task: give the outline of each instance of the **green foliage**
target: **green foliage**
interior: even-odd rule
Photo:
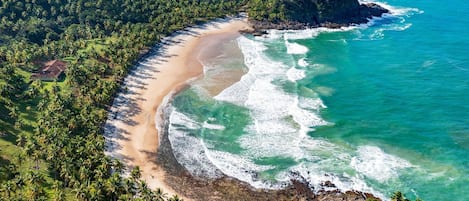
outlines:
[[[319,2],[310,0],[270,0],[266,1],[260,0],[251,0],[248,5],[249,6],[248,13],[250,18],[254,20],[263,21],[267,21],[277,23],[279,22],[292,21],[311,24],[313,25],[319,23],[319,15],[318,6]]]
[[[359,17],[360,7],[359,1],[355,0],[250,0],[248,6],[248,14],[251,19],[259,21],[267,21],[275,23],[282,22],[297,22],[312,25],[319,25],[320,23],[329,22],[342,23],[350,21],[350,18]]]
[[[267,20],[273,22],[277,22],[286,20],[285,11],[285,5],[283,1],[284,0],[250,0],[248,6],[249,6],[248,15],[249,15],[251,19],[262,21],[263,20]]]
[[[391,197],[391,200],[394,201],[411,201],[411,200],[406,198],[404,194],[399,191],[396,191],[396,193],[395,191]],[[414,201],[422,201],[422,200],[418,198]]]
[[[99,0],[95,1],[79,0],[0,0],[0,132],[0,200],[175,200],[182,200],[176,196],[169,198],[161,190],[152,191],[145,182],[140,180],[140,171],[136,168],[128,179],[119,174],[124,171],[121,163],[104,155],[104,138],[102,134],[102,126],[107,116],[106,110],[114,97],[123,78],[141,55],[142,50],[147,50],[165,36],[177,30],[215,18],[236,13],[246,0],[224,1],[200,0],[170,1],[164,0]],[[39,67],[35,63],[42,60],[61,59],[68,63],[65,81],[44,83],[39,81],[30,82],[29,75]]]

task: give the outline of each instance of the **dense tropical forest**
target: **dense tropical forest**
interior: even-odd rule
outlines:
[[[186,1],[152,0],[0,0],[0,7],[0,200],[179,200],[160,191],[152,191],[140,178],[139,168],[133,170],[130,177],[122,178],[123,164],[104,155],[104,142],[102,126],[106,119],[108,108],[124,77],[139,57],[162,38],[177,30],[215,18],[237,13],[245,1],[184,0]],[[39,69],[38,61],[45,61],[59,59],[68,63],[65,78],[50,82],[31,80],[31,74]]]
[[[365,2],[362,4],[357,0],[250,0],[248,3],[248,12],[251,22],[256,29],[303,29],[309,27],[316,27],[320,26],[324,27],[337,28],[341,26],[346,26],[355,24],[366,23],[370,17],[378,17],[390,11],[374,3],[369,3]]]

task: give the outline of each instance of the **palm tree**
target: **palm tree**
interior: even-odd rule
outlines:
[[[391,197],[391,200],[394,201],[412,201],[409,199],[405,198],[405,195],[399,191],[396,192],[395,191]],[[418,198],[414,201],[422,201],[422,200]]]
[[[164,201],[166,199],[167,195],[159,188],[157,188],[154,192],[156,199],[156,200],[160,201]]]
[[[71,191],[75,193],[75,197],[78,199],[85,200],[88,196],[88,192],[87,185],[83,184],[80,185],[76,188]]]
[[[141,177],[141,171],[139,166],[136,166],[133,170],[132,168],[131,175],[131,179],[134,181],[138,181]]]
[[[391,197],[392,201],[410,201],[407,199],[405,199],[404,195],[399,191],[395,192],[394,193]]]
[[[66,200],[65,193],[61,190],[57,190],[59,191],[55,191],[54,194],[53,201],[64,201]]]
[[[168,199],[168,201],[182,201],[184,200],[180,198],[176,195],[174,195],[174,196]]]
[[[0,189],[6,193],[6,198],[11,198],[12,193],[16,192],[15,191],[15,186],[13,182],[12,181],[8,181],[6,182],[2,185]]]
[[[107,180],[106,185],[106,190],[108,193],[109,198],[113,201],[117,200],[117,195],[121,193],[121,189],[122,187],[121,182],[121,178],[118,174],[114,174]]]
[[[31,170],[26,173],[26,181],[28,184],[27,193],[28,200],[35,200],[44,199],[45,193],[43,187],[44,182],[45,184],[45,179],[42,174],[41,174],[36,171],[31,171]]]
[[[52,186],[53,190],[54,190],[54,194],[53,199],[55,201],[64,201],[65,199],[65,194],[62,190],[63,185],[62,184],[60,181],[56,180],[55,180]]]
[[[19,147],[23,147],[26,143],[26,138],[23,134],[19,134],[18,136],[17,134],[17,141],[16,139],[17,144]]]
[[[133,195],[136,194],[135,184],[132,180],[128,179],[125,179],[124,182],[124,187],[125,192]]]

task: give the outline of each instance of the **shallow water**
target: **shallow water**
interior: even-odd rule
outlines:
[[[218,177],[221,172],[247,182],[258,188],[280,188],[288,183],[290,178],[300,176],[306,179],[318,190],[322,182],[331,181],[341,190],[353,189],[373,193],[384,198],[398,189],[413,198],[417,196],[425,200],[449,200],[462,201],[469,200],[469,127],[469,59],[467,55],[469,48],[469,6],[462,2],[455,1],[437,2],[392,0],[385,4],[394,14],[375,20],[368,24],[342,30],[317,29],[300,31],[271,31],[267,37],[242,36],[223,45],[222,55],[202,61],[205,67],[205,77],[192,83],[191,87],[177,95],[171,105],[173,111],[170,115],[169,137],[177,160],[195,175],[205,177]]]

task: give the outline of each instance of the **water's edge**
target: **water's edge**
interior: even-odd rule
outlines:
[[[276,190],[261,189],[252,187],[249,183],[241,181],[235,178],[227,176],[218,170],[222,176],[215,179],[194,177],[178,162],[174,155],[168,135],[169,122],[169,118],[172,111],[171,104],[174,97],[178,93],[174,93],[172,97],[168,99],[168,104],[161,106],[162,121],[160,125],[160,146],[157,152],[157,158],[155,162],[166,172],[165,178],[165,182],[177,192],[185,196],[195,200],[261,200],[296,200],[303,199],[322,200],[326,199],[331,201],[338,200],[360,200],[364,201],[370,198],[379,199],[371,194],[354,191],[341,192],[337,190],[329,191],[322,190],[315,194],[306,181],[296,180],[291,180],[292,184],[282,189]]]

